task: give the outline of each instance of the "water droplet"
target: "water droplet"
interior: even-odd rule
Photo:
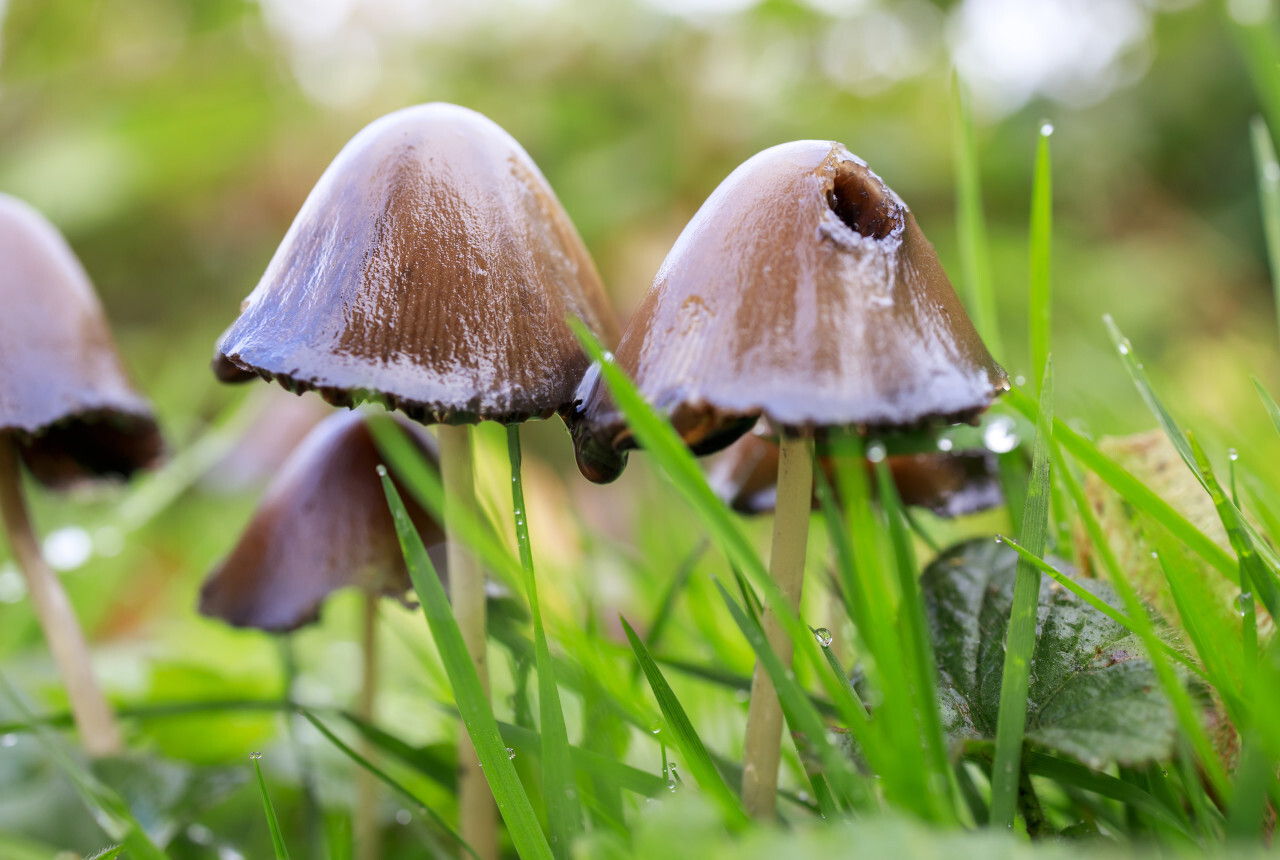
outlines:
[[[1234,448],[1229,448],[1228,453],[1229,460],[1234,461],[1238,461],[1239,457],[1238,451]]]
[[[1055,129],[1052,123],[1048,121],[1043,121],[1040,130],[1040,134],[1044,137],[1048,137],[1052,135]]]
[[[1014,381],[1015,386],[1022,386],[1026,384],[1026,380],[1025,376],[1019,374],[1015,376]]]
[[[824,648],[829,648],[833,641],[833,635],[829,629],[824,627],[814,630],[814,635],[819,644]]]
[[[386,467],[383,465],[379,465],[376,467],[376,471],[379,476],[383,478],[387,477],[388,473]]]
[[[612,364],[615,359],[614,354],[610,351],[605,350],[602,354],[602,358],[604,363],[608,363]]]
[[[1246,615],[1252,603],[1252,596],[1251,592],[1243,592],[1236,597],[1234,601],[1237,613],[1242,617]]]
[[[10,748],[16,745],[18,741],[18,737],[15,733],[11,733],[0,736],[0,747]]]
[[[1014,421],[1007,416],[1000,415],[992,419],[983,432],[983,444],[989,450],[996,453],[1007,453],[1016,448],[1019,442]]]
[[[251,752],[250,755],[251,760],[257,761],[262,758],[262,752]]]
[[[994,539],[996,544],[1004,544],[1005,540],[1004,536],[1000,535],[996,535]]]
[[[93,545],[92,538],[86,530],[77,526],[70,526],[54,530],[45,537],[42,546],[42,553],[49,565],[56,571],[70,571],[80,567],[88,561],[92,554]]]
[[[887,454],[885,446],[883,443],[877,440],[872,442],[867,446],[866,453],[867,460],[873,463],[878,463],[883,461]]]
[[[939,450],[944,452],[952,450],[953,446],[953,443],[951,439],[944,437],[937,440],[937,447]]]
[[[1130,346],[1128,341],[1123,341],[1118,344],[1118,349],[1121,355],[1128,355],[1130,352]]]
[[[395,814],[395,819],[397,823],[403,826],[406,826],[412,822],[412,813],[406,809],[399,809]]]
[[[661,725],[652,728],[651,731],[654,736],[659,735],[661,731]]]
[[[509,760],[513,760],[516,755],[515,749],[508,747],[506,750]]]
[[[1158,559],[1159,555],[1157,551],[1152,551],[1149,556],[1153,559]]]

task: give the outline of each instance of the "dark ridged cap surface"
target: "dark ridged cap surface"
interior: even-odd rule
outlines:
[[[86,273],[59,231],[32,207],[16,199],[0,193],[0,433],[14,436],[27,466],[42,483],[58,488],[97,477],[126,476],[159,460],[163,443],[148,402],[133,388],[124,369],[102,309]]]
[[[622,339],[615,358],[651,403],[667,414],[695,452],[706,453],[732,441],[762,415],[786,432],[835,426],[883,429],[971,419],[1008,385],[1005,375],[981,342],[935,254],[907,207],[865,164],[836,142],[798,141],[767,149],[741,165],[714,191],[679,237]],[[606,448],[619,452],[633,445],[628,429],[593,368],[582,384],[576,438],[589,463],[583,472],[594,480],[611,478]]]
[[[609,344],[617,334],[599,277],[583,243],[542,174],[515,140],[482,114],[453,105],[427,104],[392,113],[367,126],[342,150],[309,196],[260,282],[219,344],[214,368],[223,380],[254,372],[294,390],[316,390],[336,406],[374,397],[422,422],[466,423],[487,418],[507,422],[548,416],[571,402],[588,362],[565,320],[569,314],[580,318]]]
[[[287,631],[316,620],[323,600],[336,589],[353,586],[395,597],[407,593],[410,583],[391,515],[376,467],[383,462],[360,411],[333,414],[314,429],[285,461],[235,548],[208,578],[201,591],[200,612],[235,625],[274,631]],[[430,547],[444,541],[442,528],[401,489],[401,495],[425,544]],[[434,447],[423,433],[402,422],[434,463]]]

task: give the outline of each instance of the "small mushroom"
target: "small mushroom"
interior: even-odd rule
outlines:
[[[542,174],[515,140],[483,115],[451,104],[426,104],[398,111],[373,122],[347,144],[312,191],[262,278],[218,346],[214,364],[219,377],[230,381],[250,371],[294,391],[316,390],[331,403],[346,407],[370,398],[423,423],[438,423],[442,477],[450,512],[475,507],[470,436],[463,425],[489,419],[507,424],[514,477],[518,478],[519,438],[516,423],[570,410],[588,361],[565,319],[575,315],[606,343],[616,342],[616,329],[598,274],[583,243]],[[484,576],[459,539],[449,541],[450,590],[454,613],[482,682],[487,685]],[[494,812],[486,780],[466,737],[460,751],[459,796],[461,837],[485,860],[496,855]],[[517,500],[517,529],[524,528],[522,504]]]
[[[361,412],[335,413],[319,423],[284,461],[234,550],[209,576],[201,592],[200,613],[239,626],[284,633],[316,620],[322,602],[333,590],[358,587],[373,595],[403,596],[411,587],[396,533],[376,469],[382,461]],[[428,547],[444,543],[443,528],[404,493],[413,520]],[[434,442],[401,421],[428,460],[436,462]]]
[[[794,613],[800,598],[812,492],[813,441],[825,428],[840,427],[869,432],[971,420],[1008,386],[1006,375],[988,353],[909,209],[866,164],[837,142],[799,141],[766,149],[740,166],[715,190],[682,232],[619,344],[615,359],[650,403],[666,414],[694,454],[708,454],[729,445],[764,417],[781,433],[771,574]],[[757,664],[749,708],[743,778],[743,801],[749,813],[770,821],[775,815],[782,714],[768,674]],[[623,417],[602,386],[598,368],[591,369],[580,388],[581,405],[574,417],[575,446],[582,474],[599,483],[617,478],[635,441]],[[770,645],[784,662],[790,662],[792,642],[771,610],[765,610],[764,629]]]
[[[996,456],[987,450],[889,455],[887,463],[902,503],[926,508],[939,516],[953,518],[997,507],[1004,502],[998,475]],[[708,472],[708,481],[719,497],[737,512],[749,515],[770,513],[775,511],[780,450],[778,442],[752,431],[746,434],[718,455]],[[817,464],[834,490],[837,485],[833,463],[828,457],[819,457]],[[874,479],[874,472],[869,469],[869,477]],[[817,510],[816,495],[812,507]]]
[[[32,603],[66,686],[75,722],[88,753],[103,756],[118,751],[122,740],[111,709],[93,677],[85,638],[61,584],[44,561],[27,512],[21,486],[19,462],[25,463],[34,478],[52,488],[62,488],[94,479],[126,477],[157,462],[163,443],[147,401],[134,390],[126,375],[104,315],[87,274],[58,230],[33,208],[12,197],[0,193],[0,303],[5,309],[0,315],[0,512],[13,554],[26,579]]]

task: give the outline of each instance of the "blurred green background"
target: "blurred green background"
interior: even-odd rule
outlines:
[[[956,247],[953,88],[955,69],[972,95],[1005,354],[997,356],[1014,375],[1026,373],[1027,230],[1034,143],[1045,120],[1055,127],[1054,349],[1059,413],[1099,435],[1133,432],[1152,424],[1109,344],[1100,315],[1113,314],[1174,411],[1222,453],[1234,445],[1257,474],[1280,476],[1280,449],[1249,379],[1280,389],[1276,326],[1249,142],[1249,120],[1260,108],[1238,40],[1277,34],[1268,0],[936,0],[470,0],[466,3],[401,0],[0,0],[0,188],[41,208],[66,234],[96,284],[138,385],[153,398],[176,456],[253,390],[219,387],[207,367],[215,341],[263,270],[311,186],[347,139],[375,117],[408,104],[441,99],[479,109],[514,134],[542,168],[592,250],[624,324],[678,233],[709,192],[739,163],[766,146],[799,138],[836,138],[865,159],[911,207],[964,296]],[[198,619],[192,609],[201,577],[230,546],[255,501],[252,487],[228,494],[196,489],[131,534],[127,515],[148,506],[120,489],[72,501],[37,495],[38,523],[66,544],[69,587],[100,650],[109,688],[131,703],[278,695],[281,661],[272,641]],[[534,428],[528,445],[552,467],[531,463],[531,511],[548,510],[535,541],[567,606],[618,603],[659,584],[609,585],[611,568],[673,569],[698,541],[663,506],[641,455],[617,486],[590,488],[576,476],[558,421]],[[0,741],[0,827],[59,844],[93,844],[93,823],[69,824],[49,799],[69,792],[29,740]],[[148,723],[140,746],[191,761],[242,766],[244,752],[281,734],[272,717],[224,715]],[[339,601],[321,629],[300,634],[304,693],[337,703],[350,699],[356,687],[355,603]],[[47,660],[16,575],[0,554],[0,664],[49,708]],[[427,679],[409,658],[388,683],[384,717],[416,741],[447,743],[450,721],[414,697],[447,698],[442,677]],[[209,827],[261,829],[252,793]],[[746,647],[732,642],[720,656],[749,670]],[[572,580],[586,553],[595,584]],[[406,613],[401,645],[421,635]]]

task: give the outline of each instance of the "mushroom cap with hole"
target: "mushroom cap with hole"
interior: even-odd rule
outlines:
[[[210,574],[201,591],[200,612],[238,626],[286,632],[315,620],[326,597],[338,588],[355,587],[390,596],[403,596],[411,587],[394,524],[376,468],[383,461],[367,427],[364,412],[337,412],[319,424],[290,455],[271,482],[259,506],[230,555]],[[413,521],[428,548],[444,544],[443,528],[400,488]],[[434,445],[424,433],[399,420],[434,463]],[[441,553],[432,554],[438,570],[445,576]]]
[[[714,191],[680,235],[623,336],[614,358],[652,405],[666,413],[695,453],[709,453],[730,443],[763,415],[786,434],[835,426],[887,429],[972,419],[1008,386],[1006,375],[985,348],[927,240],[907,207],[866,165],[837,142],[800,140],[763,151],[740,166]],[[615,478],[624,460],[609,455],[635,446],[628,428],[593,367],[580,386],[575,435],[585,476],[597,481]]]
[[[599,276],[582,241],[543,175],[516,141],[492,121],[471,110],[448,104],[427,104],[396,111],[368,125],[347,144],[312,190],[261,280],[218,345],[214,369],[226,380],[252,372],[295,391],[315,390],[336,406],[373,398],[421,422],[461,424],[490,419],[507,423],[548,416],[569,405],[589,362],[567,324],[569,314],[580,318],[605,342],[616,342],[615,328]]]
[[[162,441],[148,401],[135,390],[126,373],[101,306],[85,271],[60,232],[29,204],[0,193],[0,365],[0,437],[12,437],[32,474],[45,485],[63,487],[99,477],[126,477],[157,462],[162,452]]]
[[[963,451],[893,455],[886,460],[901,501],[906,505],[927,508],[939,516],[953,518],[997,507],[1003,503],[1003,491],[999,481],[996,455],[988,451]],[[719,454],[707,471],[708,482],[719,497],[737,512],[750,515],[770,513],[775,511],[780,448],[774,440],[756,433],[747,433]],[[819,456],[818,465],[829,484],[837,488],[836,464],[830,457]],[[813,508],[820,507],[815,493]]]

